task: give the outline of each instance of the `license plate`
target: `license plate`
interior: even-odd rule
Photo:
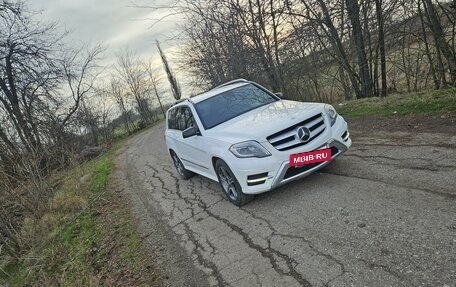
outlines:
[[[290,155],[290,167],[302,166],[303,165],[321,162],[325,162],[330,160],[332,155],[331,153],[331,149],[327,148],[323,148],[325,149],[321,149],[313,151]]]

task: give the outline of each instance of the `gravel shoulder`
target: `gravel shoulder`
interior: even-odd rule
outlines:
[[[132,139],[119,152],[117,163],[121,188],[131,201],[131,206],[144,242],[148,246],[165,276],[164,285],[169,286],[456,286],[456,176],[456,140],[455,125],[441,117],[435,118],[434,127],[429,123],[418,124],[428,119],[411,117],[398,119],[349,119],[354,145],[348,152],[323,170],[303,179],[256,197],[254,201],[240,209],[231,205],[224,197],[217,183],[198,175],[186,181],[178,178],[164,144],[163,125],[158,125]]]

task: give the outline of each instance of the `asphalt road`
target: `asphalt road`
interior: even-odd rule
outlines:
[[[118,173],[124,179],[123,189],[128,194],[144,240],[151,249],[156,261],[167,277],[165,284],[172,286],[443,286],[456,286],[456,138],[454,134],[392,132],[363,133],[352,130],[353,146],[349,151],[323,170],[303,179],[256,197],[253,202],[239,209],[225,199],[217,182],[198,176],[186,181],[179,179],[164,145],[163,125],[159,125],[135,137],[118,154]]]

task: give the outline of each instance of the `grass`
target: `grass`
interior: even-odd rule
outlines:
[[[335,107],[340,115],[348,117],[356,117],[377,115],[379,116],[412,115],[430,115],[445,112],[456,112],[456,88],[449,88],[440,90],[414,93],[393,95],[383,98],[369,98],[350,101]]]
[[[115,152],[126,140],[117,143],[110,151],[98,158],[67,171],[60,176],[63,182],[50,201],[48,210],[40,219],[26,219],[20,233],[25,245],[31,246],[19,259],[10,259],[4,266],[0,266],[4,272],[0,272],[0,286],[64,286],[89,286],[112,285],[153,285],[160,281],[160,275],[150,271],[150,258],[142,245],[140,237],[135,227],[128,204],[110,188],[109,183],[114,166]]]

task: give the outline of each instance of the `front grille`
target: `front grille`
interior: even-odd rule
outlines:
[[[271,135],[266,138],[276,149],[280,151],[285,151],[297,147],[302,146],[311,142],[324,132],[326,126],[324,122],[324,116],[320,113],[292,126]],[[307,142],[303,142],[298,139],[296,135],[298,128],[303,126],[309,129],[310,133],[310,137]]]
[[[305,165],[298,167],[289,167],[284,176],[284,179],[286,179],[294,176],[304,172],[312,168],[321,164],[321,162],[317,163],[314,163]]]

